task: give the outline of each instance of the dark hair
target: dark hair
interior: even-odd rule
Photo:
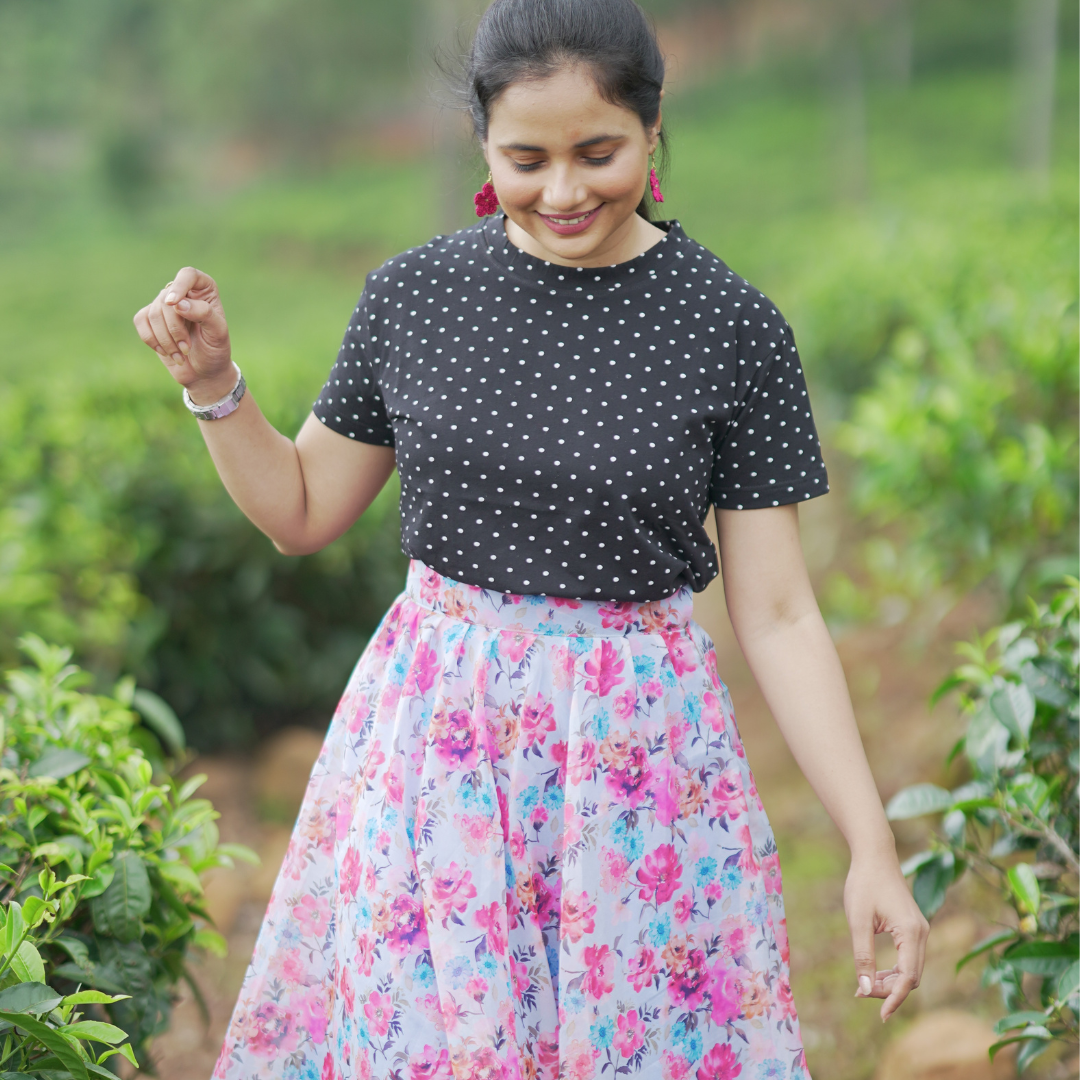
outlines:
[[[495,0],[480,20],[467,61],[465,90],[474,130],[481,142],[487,137],[491,108],[505,88],[521,80],[546,78],[568,63],[586,64],[603,99],[636,112],[646,130],[656,123],[666,67],[654,31],[642,9],[632,0]],[[648,221],[651,202],[646,193],[636,211]],[[667,142],[664,131],[660,132],[661,167],[666,163]]]

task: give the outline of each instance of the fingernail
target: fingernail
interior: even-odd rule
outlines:
[[[171,304],[177,301],[177,295],[173,292],[169,292],[164,298],[164,302]]]
[[[859,996],[869,996],[872,991],[872,982],[868,976],[864,975],[860,976],[858,981],[859,989]]]
[[[188,311],[191,305],[189,301],[185,299],[178,301],[176,306],[179,311],[184,312]]]
[[[179,353],[172,353],[172,359],[178,364],[182,364],[184,357]]]
[[[185,342],[182,341],[177,344],[179,349],[186,357],[189,352],[189,345]]]

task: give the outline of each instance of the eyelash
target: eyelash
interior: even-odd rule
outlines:
[[[606,165],[610,163],[615,155],[614,150],[612,153],[603,158],[585,158],[584,160],[594,167],[598,167]],[[544,162],[539,162],[528,164],[521,164],[513,162],[513,166],[517,172],[528,173],[534,171],[541,166]]]

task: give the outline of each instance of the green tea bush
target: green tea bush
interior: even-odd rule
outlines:
[[[183,731],[166,705],[125,678],[110,697],[81,691],[89,676],[69,663],[71,652],[28,635],[19,642],[35,666],[7,672],[9,689],[0,711],[0,1076],[74,1080],[113,1075],[106,1066],[119,1053],[137,1065],[149,1039],[167,1027],[174,988],[184,978],[199,995],[186,964],[193,949],[224,954],[225,941],[213,928],[203,904],[200,873],[238,858],[255,861],[254,854],[242,846],[219,843],[214,810],[209,801],[192,797],[206,776],[195,776],[178,786],[165,767],[183,756]]]
[[[328,715],[368,637],[404,580],[393,484],[345,537],[318,554],[298,559],[285,557],[235,508],[215,474],[196,427],[170,388],[112,387],[52,396],[49,410],[40,409],[34,386],[11,387],[0,400],[0,662],[14,662],[16,638],[28,631],[73,647],[106,686],[125,670],[166,699],[181,717],[192,743],[202,749],[249,743],[257,728],[310,712]],[[282,430],[296,430],[299,416],[273,417]]]
[[[1080,1008],[1080,924],[1078,920],[1078,873],[1080,866],[1078,795],[1080,697],[1078,693],[1078,649],[1080,645],[1080,582],[1073,578],[1045,604],[1031,603],[1027,617],[995,628],[973,643],[958,647],[967,660],[937,693],[959,690],[967,728],[952,754],[965,756],[972,778],[951,792],[933,784],[921,784],[899,791],[886,808],[893,821],[929,814],[943,815],[930,847],[906,862],[905,873],[914,875],[913,894],[928,919],[939,909],[951,884],[967,871],[995,884],[1015,915],[1015,922],[986,938],[959,962],[958,968],[983,953],[989,956],[984,982],[999,985],[1007,1013],[995,1028],[1002,1039],[990,1051],[1020,1041],[1019,1064],[1021,1071],[1055,1039],[1077,1043]]]

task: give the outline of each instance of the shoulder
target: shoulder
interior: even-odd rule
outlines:
[[[764,323],[786,332],[787,324],[774,302],[763,292],[733,270],[718,256],[702,244],[686,235],[677,221],[672,227],[679,241],[678,250],[680,257],[677,273],[688,278],[689,286],[698,290],[700,299],[711,303],[716,314],[727,313],[736,325],[752,324],[760,326]]]
[[[470,272],[481,264],[486,247],[483,228],[484,222],[480,221],[454,233],[438,235],[426,243],[412,248],[390,258],[366,276],[365,294],[369,300],[386,300],[399,293],[427,292],[463,281],[472,276]]]

